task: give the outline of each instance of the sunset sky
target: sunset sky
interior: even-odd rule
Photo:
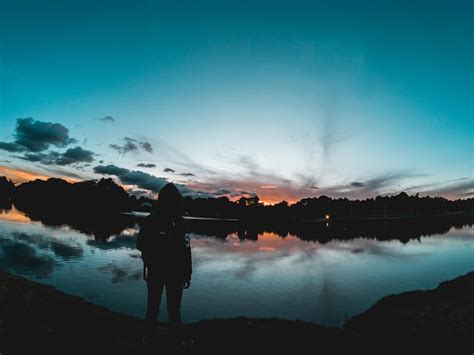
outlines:
[[[0,0],[0,173],[20,182],[37,177],[57,176],[74,180],[111,177],[135,193],[155,193],[168,181],[178,183],[182,193],[194,196],[227,196],[234,198],[256,194],[268,204],[284,199],[291,201],[324,194],[334,197],[362,198],[402,191],[453,198],[474,197],[474,6],[472,1],[268,1],[130,1]]]

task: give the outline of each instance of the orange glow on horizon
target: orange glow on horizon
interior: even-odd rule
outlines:
[[[16,169],[11,168],[4,166],[0,166],[0,174],[6,177],[12,181],[16,184],[22,183],[38,179],[41,180],[46,180],[54,176],[45,175],[26,170]],[[63,180],[70,182],[76,182],[80,180],[72,178],[60,176]]]
[[[0,220],[4,221],[13,222],[23,223],[27,223],[31,222],[30,218],[29,218],[23,213],[19,211],[13,206],[11,210],[5,211],[0,211]]]
[[[248,191],[255,193],[259,196],[259,202],[265,205],[273,205],[281,202],[286,201],[290,204],[297,202],[302,198],[314,195],[314,191],[309,191],[305,189],[300,189],[290,186],[287,187],[270,184],[261,184],[249,182],[240,182],[237,184],[228,183],[234,191]],[[32,181],[37,179],[44,180],[54,177],[60,178],[71,183],[77,182],[82,180],[73,178],[55,175],[48,175],[39,173],[32,171],[14,168],[0,165],[0,176],[5,176],[16,184]],[[204,191],[214,191],[216,188],[205,183],[196,183],[187,185],[192,189]],[[119,181],[114,181],[128,193],[137,188],[137,185],[124,184]],[[232,201],[236,201],[242,197],[251,197],[251,194],[233,195],[228,193],[227,198]],[[157,194],[150,193],[150,198],[156,198]],[[224,181],[223,185],[227,185]]]

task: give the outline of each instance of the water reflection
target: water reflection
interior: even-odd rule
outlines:
[[[423,230],[411,231],[412,239],[404,237],[391,239],[387,236],[399,236],[404,227],[390,225],[374,227],[367,232],[361,228],[348,231],[348,225],[331,228],[320,226],[327,231],[312,235],[306,227],[297,235],[282,229],[277,233],[273,231],[261,231],[259,226],[242,233],[242,226],[235,223],[206,222],[192,223],[193,273],[193,284],[183,301],[183,313],[187,322],[214,317],[246,316],[255,317],[275,317],[307,320],[329,325],[341,324],[347,318],[364,310],[385,295],[415,289],[434,287],[440,282],[474,270],[474,228],[461,221],[447,227],[445,222],[437,222]],[[28,218],[15,210],[0,214],[0,268],[55,286],[66,292],[81,296],[111,309],[141,317],[144,313],[145,285],[141,280],[142,264],[139,252],[134,248],[139,220],[113,228],[119,232],[106,235],[86,234],[74,227],[66,225],[50,226]],[[163,319],[168,317],[164,308]]]

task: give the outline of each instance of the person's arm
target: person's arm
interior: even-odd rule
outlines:
[[[188,228],[187,221],[185,221],[185,233],[184,238],[185,242],[184,257],[184,275],[185,281],[184,288],[189,288],[191,282],[192,268],[192,255],[191,250],[190,237],[188,232]]]
[[[143,225],[140,229],[139,233],[137,237],[136,244],[136,248],[141,251],[143,251],[144,247],[144,236],[146,232],[146,225]]]
[[[192,255],[191,251],[190,238],[188,234],[186,234],[185,237],[185,259],[184,257],[185,263],[185,278],[186,282],[191,280],[192,270]]]

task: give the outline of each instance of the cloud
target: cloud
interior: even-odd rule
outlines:
[[[137,164],[137,167],[148,168],[155,168],[156,166],[156,164],[150,163],[141,163]]]
[[[149,190],[154,192],[158,192],[169,182],[166,178],[158,177],[139,171],[130,171],[125,174],[118,177],[122,183],[131,185],[135,185],[141,188]]]
[[[61,165],[67,165],[79,163],[88,163],[93,162],[94,158],[93,159],[94,154],[92,151],[86,150],[78,146],[77,147],[69,149],[65,152],[57,159],[56,164]]]
[[[216,196],[228,195],[232,193],[233,192],[229,189],[225,188],[222,188],[217,190],[211,193]]]
[[[93,168],[95,173],[106,175],[114,175],[118,177],[127,173],[131,171],[130,170],[123,168],[118,167],[114,165],[110,165],[104,166],[100,165]]]
[[[26,153],[22,156],[18,156],[18,158],[28,161],[33,162],[37,162],[48,165],[54,164],[57,159],[59,159],[60,153],[56,152],[51,152],[47,153]]]
[[[158,193],[166,184],[170,182],[167,178],[155,176],[141,171],[131,170],[113,165],[104,166],[100,165],[93,168],[94,172],[98,174],[109,175],[116,176],[123,185],[134,185],[141,189],[148,190],[154,193]],[[212,194],[204,191],[191,189],[187,186],[183,184],[174,184],[177,188],[184,196],[197,197],[212,197]]]
[[[148,142],[141,142],[139,143],[142,148],[143,149],[148,152],[151,153],[153,153],[153,149],[152,145]]]
[[[73,138],[69,137],[69,130],[64,126],[58,123],[45,122],[33,120],[32,118],[18,118],[15,135],[15,144],[24,147],[24,150],[35,152],[39,152],[47,150],[52,145],[61,148],[75,142]]]
[[[55,177],[59,177],[64,179],[70,182],[76,182],[82,180],[84,180],[84,177],[73,172],[69,170],[61,168],[62,167],[57,167],[53,165],[54,166],[47,166],[43,167],[43,169],[52,173],[54,178]],[[80,168],[79,166],[75,168]]]
[[[182,173],[178,173],[180,174],[176,173],[179,175],[185,177],[192,177],[197,176],[194,173],[186,172]],[[177,172],[173,169],[169,168],[166,168],[162,170],[165,172],[171,173],[175,173]]]
[[[110,147],[111,148],[115,150],[119,153],[123,155],[130,152],[134,151],[138,151],[138,147],[137,142],[136,140],[129,137],[124,137],[124,143],[123,145],[111,144]]]
[[[77,141],[69,136],[69,130],[61,124],[48,122],[36,121],[31,118],[18,118],[15,130],[15,141],[11,143],[4,142],[0,142],[0,149],[12,152],[24,152],[23,156],[16,157],[27,161],[49,165],[70,165],[80,163],[89,163],[93,161],[94,153],[78,146],[74,148],[70,148],[63,152],[51,151],[45,152],[52,146],[62,148]]]
[[[369,193],[382,193],[386,187],[394,187],[394,185],[398,185],[400,182],[408,178],[412,178],[425,177],[425,174],[420,174],[414,173],[407,171],[398,171],[400,172],[395,172],[378,176],[367,180],[359,184],[363,184],[364,190]]]
[[[94,172],[99,174],[110,175],[116,176],[123,184],[131,185],[135,185],[141,188],[154,192],[158,192],[169,182],[166,178],[158,177],[145,173],[141,171],[133,171],[113,165],[109,165],[105,166],[98,166],[94,167]]]
[[[0,150],[4,150],[10,152],[21,152],[25,150],[26,149],[25,147],[15,143],[0,142]]]
[[[367,198],[374,197],[378,195],[391,194],[399,192],[403,190],[400,186],[400,184],[408,179],[410,179],[427,176],[424,174],[419,174],[404,170],[402,171],[397,171],[373,177],[363,181],[354,181],[347,184],[324,187],[320,187],[318,191],[319,195],[326,195],[333,198],[341,198],[345,197],[350,198]]]
[[[115,123],[116,121],[112,116],[108,115],[102,117],[99,117],[95,118],[101,121],[101,122],[108,123]]]
[[[17,157],[27,161],[41,163],[47,165],[53,165],[53,164],[62,166],[75,164],[80,163],[88,163],[93,162],[94,158],[93,159],[94,153],[77,146],[77,147],[68,149],[65,153],[61,153],[53,151],[46,153],[26,153],[22,156]]]
[[[209,169],[201,164],[196,162],[187,155],[166,142],[162,140],[155,140],[154,145],[159,147],[158,148],[161,156],[164,160],[172,162],[175,167],[179,167],[183,171],[193,171],[198,172],[202,175],[208,175],[212,176],[215,175],[215,171]],[[175,172],[173,168],[173,172]]]
[[[152,154],[153,150],[153,149],[152,145],[148,142],[143,142],[139,141],[136,139],[128,137],[124,137],[124,142],[122,145],[114,144],[109,145],[110,147],[111,148],[115,150],[119,153],[123,155],[128,154],[126,153],[133,152],[138,153],[140,148]]]
[[[474,179],[459,179],[458,181],[445,183],[431,189],[423,191],[419,191],[422,195],[437,196],[442,196],[452,198],[461,198],[474,197]]]

